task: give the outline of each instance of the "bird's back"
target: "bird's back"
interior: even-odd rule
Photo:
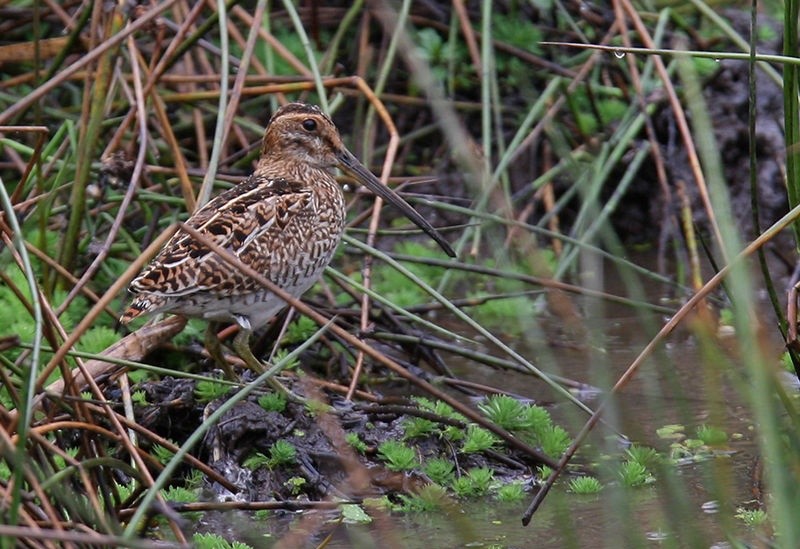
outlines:
[[[237,256],[241,261],[293,295],[298,296],[314,284],[331,260],[344,228],[345,208],[343,195],[334,178],[326,170],[314,170],[300,181],[268,176],[257,172],[238,185],[222,193],[190,217],[186,224],[217,245]],[[179,230],[156,258],[132,283],[130,288],[137,296],[121,319],[126,322],[144,313],[171,312],[187,316],[232,322],[239,317],[245,317],[254,328],[264,324],[286,304],[185,231]]]

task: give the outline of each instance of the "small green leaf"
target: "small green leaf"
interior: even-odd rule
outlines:
[[[350,524],[369,524],[372,522],[372,518],[367,514],[361,506],[357,505],[343,505],[341,508],[343,518],[343,522]]]

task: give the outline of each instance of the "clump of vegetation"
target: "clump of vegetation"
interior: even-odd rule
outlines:
[[[208,403],[226,396],[229,392],[231,388],[230,385],[212,380],[202,380],[197,382],[194,392],[195,394],[195,398],[200,402]]]
[[[299,365],[299,361],[297,357],[287,358],[291,352],[290,350],[285,348],[281,348],[276,351],[272,360],[272,364],[284,363],[282,370],[295,370]],[[314,332],[311,332],[310,336]]]
[[[285,410],[287,402],[286,396],[278,392],[272,391],[259,397],[257,402],[265,411],[282,413]]]
[[[766,511],[762,509],[748,509],[742,507],[737,508],[735,516],[740,520],[749,528],[757,528],[767,523],[768,519],[768,515]]]
[[[505,484],[499,487],[495,496],[497,500],[502,502],[513,503],[521,501],[525,498],[526,494],[524,486],[521,482],[510,482],[512,483]]]
[[[569,484],[569,490],[580,495],[590,495],[599,493],[603,487],[601,483],[597,478],[590,476],[581,476],[570,479]]]
[[[659,463],[662,459],[661,455],[653,448],[652,448],[635,444],[630,446],[630,447],[625,451],[629,461],[634,461],[641,464],[645,467],[651,469]]]
[[[636,461],[626,461],[621,464],[618,475],[621,481],[624,486],[632,487],[636,487],[651,483],[655,481],[654,477],[644,465]]]
[[[167,502],[178,503],[194,503],[198,501],[199,494],[197,489],[189,488],[181,486],[172,486],[161,491],[162,496]],[[184,515],[191,520],[199,520],[202,515],[202,512],[189,512]]]
[[[571,442],[569,434],[561,427],[554,424],[548,411],[542,407],[532,404],[523,403],[518,400],[506,395],[492,395],[483,403],[479,405],[479,409],[491,420],[508,430],[518,435],[524,440],[534,446],[538,446],[546,454],[553,457],[558,457],[564,452]]]
[[[407,512],[431,512],[439,510],[445,507],[449,501],[446,489],[436,484],[429,484],[424,486],[415,494],[410,496],[402,493],[399,497],[401,501],[400,509]]]
[[[704,424],[696,428],[696,434],[698,439],[708,446],[720,446],[725,445],[728,441],[728,435],[724,430]]]
[[[308,482],[304,477],[298,476],[293,476],[283,483],[287,487],[291,495],[295,496],[299,495],[308,483]]]
[[[392,440],[388,440],[378,445],[378,455],[386,464],[387,468],[394,471],[404,471],[411,470],[418,466],[419,464],[415,450],[399,441]]]
[[[152,454],[162,465],[167,463],[174,457],[175,453],[171,450],[159,444],[155,444],[152,449]]]
[[[670,460],[677,462],[706,460],[714,456],[719,447],[724,446],[728,443],[728,435],[724,430],[708,425],[701,425],[696,428],[696,438],[688,436],[683,425],[667,425],[657,430],[658,436],[671,441],[670,446]]]
[[[424,418],[416,417],[408,417],[403,422],[404,439],[412,439],[427,436],[436,432],[439,430],[439,424],[433,421]]]
[[[518,400],[506,395],[499,394],[488,397],[485,401],[477,406],[487,418],[506,430],[513,431],[530,429],[532,426],[531,419],[528,414],[528,407]]]
[[[253,549],[250,545],[236,541],[230,542],[218,534],[206,533],[195,533],[192,538],[195,549]]]
[[[293,464],[295,462],[297,451],[294,445],[284,440],[278,440],[269,448],[269,457],[259,452],[255,453],[246,459],[243,464],[246,468],[254,470],[264,466],[271,470],[283,465]]]
[[[119,341],[119,335],[113,328],[106,326],[97,326],[88,330],[81,339],[78,345],[78,349],[87,353],[97,354]]]
[[[476,453],[495,448],[499,444],[499,440],[494,434],[487,430],[474,424],[470,424],[467,429],[465,437],[461,449],[465,453]]]
[[[471,468],[465,474],[454,479],[451,486],[456,495],[467,498],[481,496],[487,493],[494,478],[494,471],[488,468]]]
[[[439,458],[435,458],[426,462],[424,469],[425,474],[435,483],[444,486],[448,485],[454,480],[455,468],[453,463],[451,460]]]
[[[305,316],[300,316],[288,326],[286,333],[283,340],[283,344],[288,345],[293,345],[302,343],[309,339],[318,329],[317,324],[311,319]]]
[[[362,454],[366,452],[368,448],[366,442],[362,441],[357,433],[352,432],[345,434],[345,439],[348,444],[357,451]]]

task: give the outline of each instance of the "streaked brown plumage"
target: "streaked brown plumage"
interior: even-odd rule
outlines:
[[[266,127],[259,161],[254,173],[243,182],[219,195],[193,214],[186,224],[236,256],[242,261],[297,298],[316,282],[331,259],[343,233],[345,220],[345,202],[342,192],[331,172],[336,166],[394,205],[439,243],[450,256],[455,255],[449,245],[422,216],[392,191],[380,183],[345,147],[333,122],[315,106],[293,103],[276,110]],[[168,312],[215,321],[236,322],[241,328],[239,345],[233,344],[241,356],[251,331],[265,324],[286,305],[282,300],[240,272],[186,232],[180,229],[156,257],[130,285],[130,290],[137,295],[121,319],[124,324],[145,313]],[[252,367],[248,348],[249,357],[242,357]]]

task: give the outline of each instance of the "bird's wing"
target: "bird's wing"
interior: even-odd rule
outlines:
[[[297,239],[297,234],[284,234],[308,231],[317,215],[313,194],[306,185],[283,179],[268,179],[254,175],[238,185],[224,192],[209,202],[188,219],[186,224],[220,247],[236,255],[239,259],[272,280],[275,261],[271,259],[280,249],[286,239]],[[144,292],[167,296],[181,296],[201,292],[209,292],[220,296],[249,291],[244,285],[256,284],[211,250],[209,246],[180,229],[160,253],[131,284],[130,288],[135,294]]]

